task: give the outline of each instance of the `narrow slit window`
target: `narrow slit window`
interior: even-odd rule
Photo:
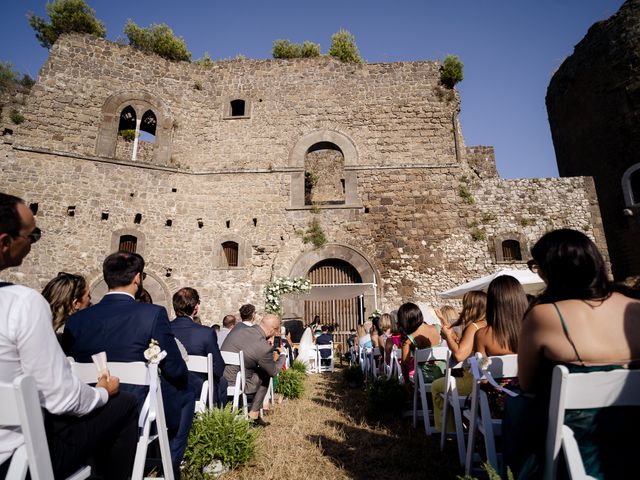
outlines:
[[[130,235],[124,235],[120,237],[118,250],[121,252],[136,253],[137,243],[137,237]]]
[[[522,261],[522,256],[520,244],[517,240],[506,240],[502,242],[503,260],[506,261]]]
[[[238,244],[235,242],[229,241],[223,243],[222,246],[223,250],[224,258],[227,267],[238,267]]]

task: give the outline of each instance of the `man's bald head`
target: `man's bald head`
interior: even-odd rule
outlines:
[[[272,314],[265,314],[262,318],[260,325],[264,332],[267,339],[271,338],[280,333],[281,320],[279,316]]]

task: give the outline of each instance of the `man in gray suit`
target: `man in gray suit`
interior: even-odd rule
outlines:
[[[255,425],[262,426],[268,425],[259,416],[271,379],[278,374],[285,362],[285,356],[281,355],[279,351],[275,349],[269,341],[280,332],[280,319],[277,315],[267,314],[262,319],[259,325],[242,328],[234,328],[228,335],[222,345],[221,350],[237,353],[242,350],[244,355],[244,360],[246,379],[245,391],[249,395],[254,395],[250,406],[249,415]],[[224,376],[231,386],[235,384],[236,375],[239,370],[239,366],[225,365]]]

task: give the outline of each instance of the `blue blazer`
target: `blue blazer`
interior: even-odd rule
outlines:
[[[188,385],[188,370],[176,344],[165,308],[157,305],[138,303],[127,294],[108,294],[98,304],[78,312],[67,319],[63,335],[70,348],[72,356],[79,362],[91,362],[91,355],[102,351],[106,351],[108,361],[128,362],[139,361],[146,362],[143,351],[148,348],[151,339],[157,340],[161,349],[167,352],[165,359],[159,364],[161,375],[161,383],[165,413],[168,428],[173,429],[178,427],[181,411],[186,401],[194,401],[195,391]],[[138,405],[140,410],[148,388],[122,384],[120,390],[133,392],[138,399]]]
[[[216,332],[211,328],[194,323],[190,317],[185,316],[175,318],[171,323],[171,328],[176,338],[183,344],[189,355],[207,356],[211,352],[213,359],[213,374],[216,387],[215,390],[216,399],[213,399],[218,403],[226,403],[226,393],[228,384],[223,376],[225,365],[218,346]],[[198,395],[200,391],[207,375],[189,372],[190,379]]]

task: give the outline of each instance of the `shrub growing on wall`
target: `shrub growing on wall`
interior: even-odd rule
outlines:
[[[320,45],[309,41],[302,42],[304,44],[297,44],[285,39],[280,39],[273,42],[272,54],[273,58],[282,59],[320,57]]]
[[[153,24],[146,28],[139,26],[129,19],[123,31],[129,40],[129,45],[148,53],[154,53],[166,59],[173,61],[191,61],[191,53],[187,48],[185,41],[182,37],[177,37],[169,26],[165,24]]]
[[[441,83],[451,89],[464,78],[463,71],[463,64],[457,55],[448,55],[443,62],[440,73]]]
[[[54,0],[50,3],[46,3],[46,13],[49,18],[49,22],[44,18],[37,16],[31,11],[28,15],[28,19],[30,26],[36,31],[36,37],[42,46],[49,49],[55,42],[61,34],[73,32],[88,33],[99,37],[104,38],[106,34],[106,30],[104,24],[95,17],[95,11],[91,8],[82,0]]]
[[[362,63],[362,59],[360,56],[358,48],[355,42],[354,36],[349,32],[345,30],[341,30],[332,35],[332,42],[328,52],[328,55],[336,58],[344,62],[353,63]]]

